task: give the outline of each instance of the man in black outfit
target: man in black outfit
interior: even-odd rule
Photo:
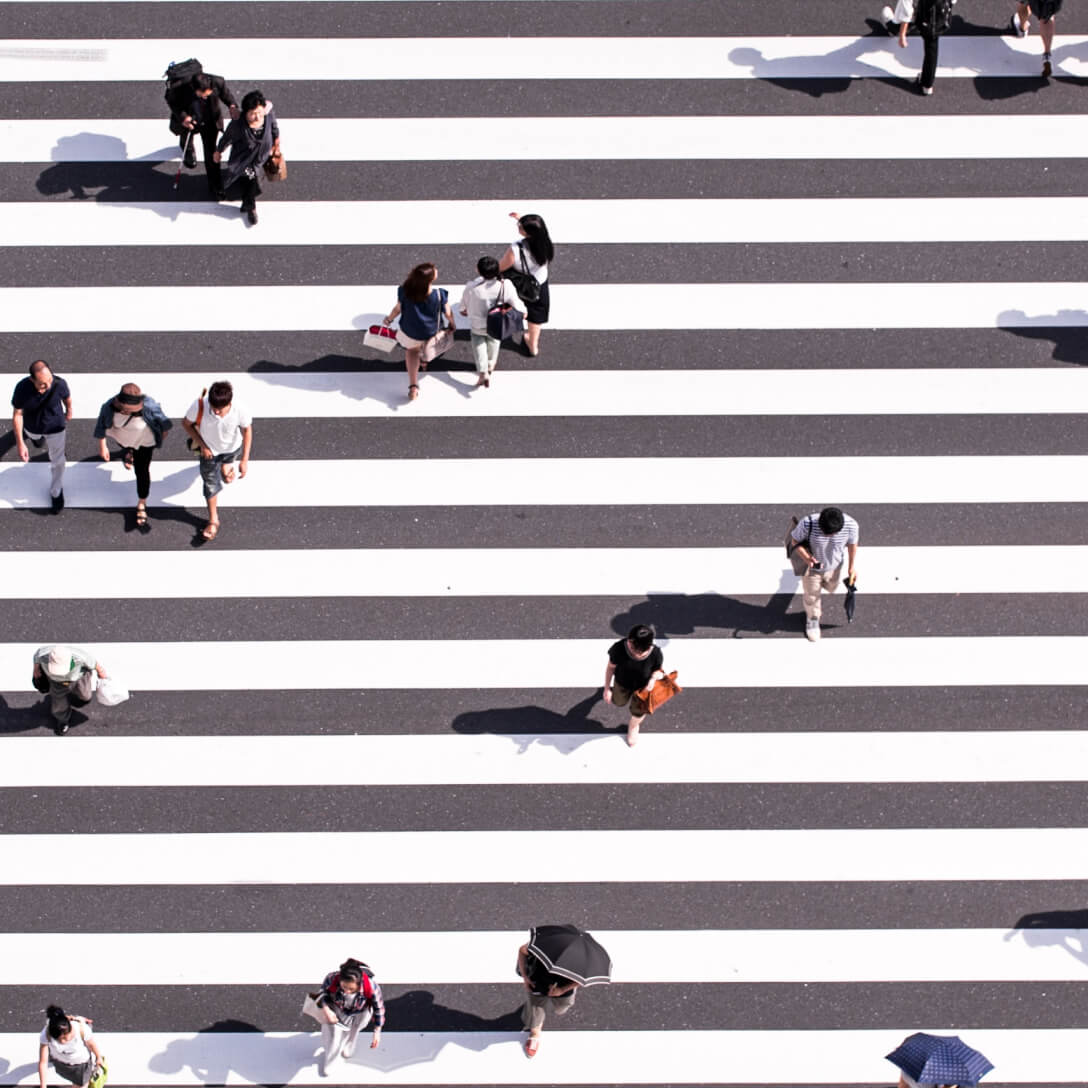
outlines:
[[[203,143],[205,168],[210,192],[214,199],[221,199],[223,193],[220,167],[214,158],[217,140],[223,125],[221,117],[220,102],[227,106],[232,120],[239,117],[239,108],[223,77],[202,72],[168,91],[166,98],[171,110],[170,128],[179,138],[179,145],[185,150],[184,165],[191,169],[196,167],[196,155],[193,142],[198,132]]]

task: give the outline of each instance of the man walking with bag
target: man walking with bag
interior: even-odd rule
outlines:
[[[184,428],[190,437],[192,448],[199,450],[203,493],[207,503],[209,521],[202,534],[205,541],[214,540],[219,530],[218,493],[235,479],[235,461],[238,477],[244,477],[247,471],[252,441],[252,418],[248,411],[234,403],[232,385],[226,381],[216,381],[190,407],[183,421]]]
[[[821,592],[833,593],[839,584],[844,557],[849,559],[848,577],[851,581],[855,576],[855,566],[859,535],[858,522],[835,507],[828,507],[800,519],[788,537],[795,543],[790,555],[797,561],[796,569],[802,570],[801,579],[806,620],[805,637],[812,642],[820,639]]]
[[[33,656],[33,685],[38,692],[49,695],[51,714],[55,724],[54,731],[59,736],[69,732],[72,708],[86,706],[94,694],[93,672],[102,680],[108,678],[105,669],[88,651],[76,647],[61,645],[47,645],[38,649]]]

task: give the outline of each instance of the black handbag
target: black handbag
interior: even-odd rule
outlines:
[[[487,335],[498,340],[516,339],[524,334],[524,318],[522,312],[518,310],[511,304],[504,301],[505,280],[500,285],[500,294],[493,307],[489,309],[487,316]]]
[[[536,303],[540,299],[541,291],[541,286],[538,280],[528,271],[525,259],[523,242],[519,242],[518,247],[521,269],[509,268],[504,273],[504,277],[512,283],[518,295],[525,303],[530,304]]]

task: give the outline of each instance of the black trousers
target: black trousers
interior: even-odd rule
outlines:
[[[151,446],[132,448],[133,467],[136,479],[137,495],[140,500],[146,500],[149,496],[151,479],[150,474],[150,467],[155,447]]]
[[[212,123],[211,125],[202,125],[192,131],[192,138],[195,143],[198,133],[203,145],[205,170],[210,191],[216,192],[222,188],[221,166],[213,160],[219,136],[218,128]],[[179,145],[184,151],[190,130],[183,130],[179,135]]]
[[[920,76],[920,83],[922,87],[933,88],[938,61],[939,36],[922,33],[924,51],[923,64]]]
[[[244,173],[231,187],[237,186],[241,194],[241,207],[244,212],[255,208],[257,197],[263,192],[257,177],[251,178]]]

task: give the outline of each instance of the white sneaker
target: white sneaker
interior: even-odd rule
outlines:
[[[817,641],[821,638],[820,621],[818,618],[810,617],[806,619],[805,634],[807,639],[811,642]]]
[[[881,19],[885,24],[894,23],[894,10],[889,6],[885,5],[881,10]]]
[[[354,1044],[346,1044],[342,1047],[340,1055],[343,1059],[348,1060],[353,1056],[354,1050]]]

